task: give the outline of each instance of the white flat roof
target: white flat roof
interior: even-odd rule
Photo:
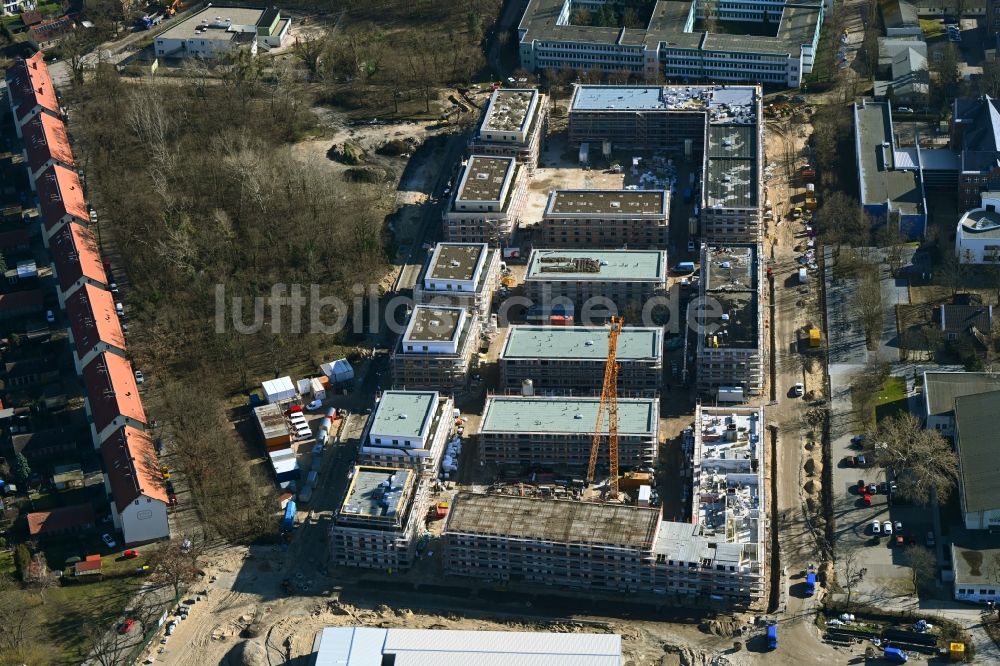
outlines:
[[[394,666],[621,666],[621,636],[612,634],[434,630],[357,627],[328,627],[321,631],[314,642],[315,666],[381,666],[384,655],[394,655]]]

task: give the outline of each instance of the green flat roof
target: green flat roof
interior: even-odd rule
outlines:
[[[393,435],[400,437],[421,437],[429,426],[438,402],[438,393],[433,391],[385,391],[375,409],[372,419],[371,434],[380,436]]]
[[[513,325],[510,329],[502,354],[502,358],[530,358],[602,360],[607,358],[609,327],[578,327]],[[623,327],[618,339],[617,358],[622,360],[662,358],[662,328]]]
[[[599,398],[575,397],[543,397],[495,396],[487,400],[479,433],[500,432],[575,434],[593,434],[596,421]],[[656,399],[623,399],[618,401],[619,434],[655,436],[658,431],[658,407]],[[603,422],[603,432],[607,433],[607,417]]]
[[[665,281],[666,259],[665,252],[656,250],[565,250],[535,249],[530,255],[526,276],[527,280],[598,281]],[[561,265],[567,267],[571,264],[593,259],[597,265],[597,271],[578,270],[553,270]]]

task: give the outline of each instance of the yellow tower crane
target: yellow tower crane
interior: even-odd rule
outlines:
[[[621,317],[612,317],[608,342],[608,351],[600,400],[589,460],[587,476],[588,485],[594,482],[596,464],[602,436],[602,427],[605,411],[607,411],[608,425],[608,440],[610,483],[608,498],[615,499],[618,495],[619,467],[618,413],[617,392],[618,365],[616,360],[617,344],[623,321]]]

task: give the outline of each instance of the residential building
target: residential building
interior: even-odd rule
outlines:
[[[61,118],[45,113],[35,116],[22,127],[25,160],[28,167],[29,184],[36,190],[36,182],[48,168],[57,165],[69,171],[75,171],[75,162],[66,127]]]
[[[395,388],[439,390],[448,394],[462,393],[467,387],[470,370],[474,355],[478,352],[481,328],[480,319],[461,307],[449,307],[418,305],[413,310],[406,328],[395,347],[391,357],[393,384]]]
[[[105,488],[112,503],[112,516],[115,527],[122,531],[125,544],[139,544],[169,537],[170,533],[167,514],[168,497],[152,437],[141,429],[127,424],[111,432],[99,446],[105,473]]]
[[[530,393],[550,395],[600,395],[608,352],[609,327],[513,325],[507,328],[499,359],[502,389],[512,393],[522,391],[525,381],[530,381]],[[618,392],[620,396],[637,396],[650,397],[658,395],[663,384],[663,329],[659,327],[623,327],[619,334],[615,358],[619,365]]]
[[[537,242],[552,247],[581,248],[639,248],[664,249],[668,242],[669,194],[663,190],[552,190],[549,195],[541,223],[537,227],[536,234]]]
[[[10,361],[3,364],[3,381],[6,389],[26,389],[57,380],[59,375],[58,368],[49,358],[35,357]]]
[[[326,627],[316,635],[313,648],[315,666],[364,666],[396,664],[411,666],[436,666],[481,664],[487,666],[622,666],[621,636],[613,634],[606,634],[498,631],[431,630],[369,627]]]
[[[45,64],[43,52],[39,51],[29,58],[19,59],[6,70],[6,80],[8,92],[8,98],[13,116],[17,136],[22,138],[22,127],[39,114],[47,114],[57,118],[62,118],[62,110],[47,67]]]
[[[453,414],[453,400],[449,397],[444,397],[435,391],[410,391],[390,390],[383,393],[370,417],[362,435],[358,460],[359,464],[385,467],[397,467],[417,470],[420,475],[434,475],[439,468],[446,441],[452,430]]]
[[[512,157],[525,166],[529,175],[533,172],[537,164],[542,141],[546,135],[549,109],[549,98],[534,88],[522,89],[500,88],[492,93],[479,126],[469,144],[469,154],[489,156]]]
[[[330,532],[330,548],[332,560],[338,565],[392,571],[409,569],[415,559],[417,542],[422,532],[428,506],[428,480],[419,478],[416,469],[354,466],[344,499],[336,513]]]
[[[939,431],[945,437],[953,437],[955,422],[955,402],[957,398],[1000,390],[1000,378],[990,373],[954,371],[956,372],[923,372],[923,396],[924,402],[923,415],[925,428]]]
[[[876,99],[891,99],[896,105],[904,105],[924,109],[929,99],[929,73],[926,42],[921,41],[915,46],[910,46],[908,42],[903,42],[899,47],[895,47],[898,40],[885,40],[879,42],[880,47],[885,47],[887,51],[889,77],[875,81],[874,91]]]
[[[937,317],[939,326],[945,340],[950,342],[958,352],[964,355],[971,354],[984,355],[993,348],[992,336],[993,326],[993,305],[943,304],[938,307]]]
[[[893,127],[890,103],[862,101],[860,105],[854,105],[854,116],[857,166],[862,208],[873,218],[889,223],[911,239],[922,238],[926,230],[927,209],[922,172],[920,168],[920,148],[915,150],[917,161],[913,160],[907,152],[897,149]]]
[[[580,85],[575,87],[569,110],[569,133],[571,143],[608,142],[616,146],[653,147],[683,154],[685,158],[701,160],[701,185],[696,214],[700,214],[701,232],[706,240],[722,242],[756,242],[760,239],[763,201],[762,160],[762,90],[756,86],[645,86],[637,87]]]
[[[146,416],[140,397],[131,364],[128,360],[110,352],[101,352],[82,371],[87,413],[91,421],[91,427],[95,448],[100,447],[115,431],[126,425],[140,431],[145,428]]]
[[[11,435],[11,443],[14,451],[23,455],[31,463],[37,463],[62,457],[66,457],[75,453],[79,442],[84,440],[79,429],[73,428],[60,427],[15,434]]]
[[[972,210],[981,204],[982,193],[1000,191],[1000,107],[997,100],[988,95],[973,99],[954,99],[952,111],[950,144],[959,158],[958,189],[958,210]]]
[[[1000,191],[981,192],[979,206],[964,213],[959,220],[956,231],[955,252],[961,264],[995,264],[1000,263],[1000,197]]]
[[[763,389],[763,315],[759,295],[761,280],[761,265],[758,245],[733,245],[722,247],[702,245],[700,294],[704,309],[695,313],[697,324],[697,384],[699,391],[723,402],[743,402],[750,396],[760,395]]]
[[[971,530],[992,530],[1000,527],[1000,469],[995,432],[995,415],[1000,402],[1000,390],[955,397],[955,426],[954,441],[959,463],[959,497],[965,528]]]
[[[627,75],[651,81],[664,79],[681,82],[711,81],[760,83],[784,87],[798,87],[804,76],[812,71],[825,7],[819,4],[776,2],[772,0],[746,0],[713,5],[677,0],[660,1],[652,5],[646,28],[593,27],[573,24],[575,4],[572,0],[529,0],[518,29],[520,64],[529,71],[568,69],[605,75]],[[765,36],[749,36],[750,28],[740,35],[696,31],[696,21],[705,18],[706,7],[715,8],[711,18],[759,24],[756,33],[773,32]]]
[[[30,4],[27,0],[3,0],[2,4],[0,4],[0,15],[12,15],[21,12],[25,5]]]
[[[213,59],[230,54],[241,48],[246,49],[255,56],[259,48],[270,49],[285,45],[290,31],[291,19],[283,16],[277,8],[258,9],[226,6],[209,6],[173,26],[156,37],[154,44],[155,56],[160,57]]]
[[[894,38],[913,38],[922,39],[923,33],[920,27],[916,5],[908,0],[880,0],[879,7],[887,37]]]
[[[595,397],[488,396],[477,435],[480,461],[501,466],[520,468],[538,466],[551,467],[580,474],[586,473],[596,427],[600,400]],[[618,402],[619,464],[622,469],[636,469],[650,465],[657,459],[659,427],[658,400],[652,399],[620,398]],[[601,426],[602,437],[598,456],[598,469],[608,470],[607,416]]]
[[[417,304],[464,307],[472,314],[484,321],[489,317],[493,296],[498,286],[500,270],[500,251],[489,247],[488,243],[437,243],[426,262],[414,287],[414,299]]]
[[[7,293],[0,293],[0,320],[9,320],[39,314],[44,310],[44,295],[41,289],[32,289]]]
[[[952,569],[954,574],[953,587],[955,600],[982,604],[1000,601],[1000,542],[993,536],[966,534],[955,535],[950,545]]]
[[[50,246],[52,236],[59,232],[63,226],[71,222],[83,224],[89,223],[89,210],[86,203],[82,184],[76,171],[55,164],[43,171],[35,183],[38,195],[40,209],[43,221],[43,237],[46,242],[46,247]]]
[[[29,536],[34,539],[57,538],[93,529],[95,527],[96,519],[94,509],[90,503],[84,503],[55,508],[49,511],[32,512],[27,514],[27,520]]]
[[[108,288],[108,282],[96,237],[91,228],[82,224],[73,223],[65,225],[50,238],[49,246],[57,279],[57,292],[61,306],[80,289],[88,286],[104,289]]]
[[[114,298],[111,293],[86,283],[65,300],[65,304],[71,347],[74,352],[74,361],[78,373],[100,353],[109,352],[126,358],[126,344],[120,322],[114,306]]]
[[[443,216],[443,233],[445,241],[463,243],[488,243],[493,247],[508,246],[512,236],[518,225],[525,198],[527,181],[527,168],[512,157],[496,157],[472,155],[464,165],[459,183]]]
[[[529,258],[524,285],[526,297],[534,303],[529,310],[529,319],[538,315],[545,322],[559,305],[571,313],[577,312],[576,321],[585,324],[619,314],[633,313],[626,319],[636,318],[648,300],[665,291],[667,273],[666,252],[661,250],[569,250],[533,249]]]

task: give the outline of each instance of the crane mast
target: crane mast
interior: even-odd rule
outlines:
[[[602,437],[602,428],[605,410],[607,411],[610,484],[608,496],[611,500],[618,496],[619,462],[618,415],[617,390],[618,365],[616,360],[617,344],[623,321],[621,317],[612,317],[608,341],[608,351],[596,423],[590,453],[587,476],[588,485],[594,482],[598,454]]]

